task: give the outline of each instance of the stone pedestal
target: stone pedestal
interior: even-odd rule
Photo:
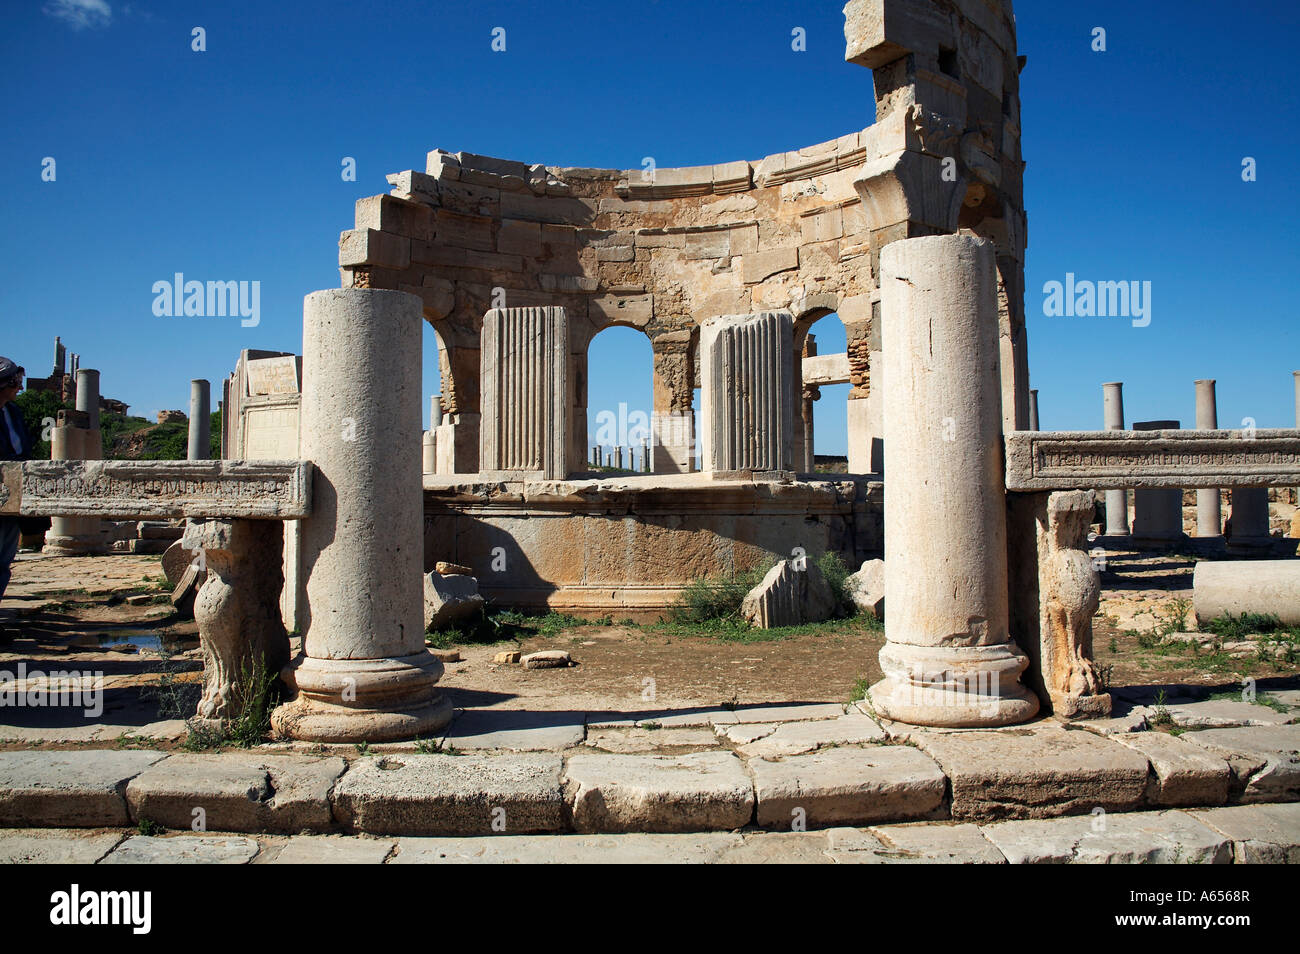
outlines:
[[[281,523],[275,520],[195,520],[188,523],[180,546],[185,550],[202,552],[201,568],[208,571],[192,608],[198,625],[204,660],[204,689],[196,714],[204,720],[238,719],[258,680],[276,676],[289,660],[289,641],[281,616],[280,597],[283,580],[281,565],[283,534]]]
[[[705,320],[700,333],[701,379],[701,426],[703,430],[703,467],[705,471],[767,470],[793,470],[795,393],[794,384],[793,320],[789,312],[775,311],[748,315],[725,315]]]
[[[1102,685],[1093,659],[1092,620],[1099,604],[1100,582],[1088,550],[1087,534],[1095,511],[1095,498],[1091,491],[1008,494],[1008,529],[1011,637],[1031,659],[1024,681],[1038,693],[1047,711],[1065,719],[1106,717],[1111,712],[1111,698]]]
[[[1038,712],[1039,700],[1018,681],[1029,660],[1009,640],[1007,548],[994,246],[967,234],[903,240],[886,246],[881,253],[884,425],[889,458],[885,491],[886,643],[879,656],[885,678],[871,689],[871,704],[885,717],[912,724],[955,727],[1008,725],[1026,720]]]
[[[1220,538],[1222,534],[1222,521],[1220,489],[1197,489],[1197,538]],[[1217,412],[1216,383],[1214,379],[1196,380],[1196,429],[1217,429]]]
[[[1181,489],[1137,489],[1134,493],[1134,514],[1131,534],[1135,545],[1161,547],[1177,545],[1185,539],[1182,516],[1183,493]],[[1134,422],[1133,430],[1142,431],[1178,430],[1181,426],[1179,421],[1173,420]]]
[[[1106,529],[1105,536],[1127,536],[1130,531],[1128,516],[1128,492],[1124,490],[1106,490],[1105,495]],[[1104,426],[1105,430],[1124,430],[1124,414],[1122,390],[1123,386],[1122,382],[1109,382],[1103,384]]]
[[[1232,490],[1230,500],[1230,519],[1227,543],[1229,551],[1248,555],[1272,550],[1273,541],[1270,533],[1268,487],[1237,487]]]
[[[302,399],[302,456],[314,463],[313,510],[302,526],[302,570],[305,580],[302,608],[303,652],[284,672],[297,697],[274,712],[272,725],[287,737],[322,742],[382,741],[431,735],[450,721],[453,707],[436,688],[444,666],[425,649],[423,635],[423,499],[420,452],[411,435],[420,432],[421,299],[403,292],[369,289],[337,289],[312,293],[304,302],[304,381]]]
[[[570,411],[568,379],[568,323],[563,307],[528,307],[489,310],[483,320],[480,386],[481,390],[480,471],[485,474],[505,473],[554,480],[567,477]]]
[[[205,460],[211,458],[210,437],[211,418],[210,401],[210,383],[206,380],[196,379],[191,381],[187,460]]]

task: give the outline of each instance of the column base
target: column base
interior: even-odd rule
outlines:
[[[1037,696],[1019,683],[1019,677],[1030,661],[1011,643],[988,646],[957,647],[886,644],[878,654],[885,678],[870,688],[871,706],[883,717],[911,725],[955,728],[1004,726],[1024,722],[1036,715],[1040,706]]]
[[[101,535],[92,538],[71,536],[53,536],[47,533],[42,551],[43,555],[56,556],[90,556],[105,555],[110,551]]]
[[[394,741],[432,735],[448,725],[455,713],[452,704],[435,686],[443,673],[443,664],[426,651],[409,656],[378,659],[322,659],[300,656],[283,670],[280,677],[296,692],[293,699],[275,709],[270,718],[277,734],[297,740],[330,743]]]

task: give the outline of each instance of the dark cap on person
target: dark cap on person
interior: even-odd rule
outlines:
[[[0,356],[0,382],[7,382],[14,378],[21,376],[25,374],[25,369],[6,357]]]

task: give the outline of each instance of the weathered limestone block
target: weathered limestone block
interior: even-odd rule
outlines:
[[[569,471],[568,455],[571,409],[568,380],[568,322],[563,307],[530,307],[489,310],[483,320],[480,383],[481,387],[480,470],[485,473],[509,472],[548,479],[563,479]]]
[[[201,550],[208,576],[193,603],[204,657],[204,690],[197,709],[200,719],[237,719],[246,700],[242,695],[256,672],[265,677],[278,673],[289,657],[289,644],[279,607],[283,578],[281,563],[283,535],[279,521],[211,520],[189,522],[182,543],[189,550]]]
[[[569,757],[563,779],[564,797],[570,808],[574,829],[579,832],[678,832],[735,829],[750,822],[755,804],[753,786],[740,760],[734,754],[707,752],[676,756],[580,754]]]
[[[758,628],[773,628],[827,620],[833,616],[838,608],[833,592],[816,565],[805,559],[803,568],[799,570],[791,560],[782,560],[770,569],[761,582],[747,593],[742,604],[741,615]]]
[[[1300,625],[1300,561],[1291,560],[1274,561],[1226,562],[1199,561],[1196,565],[1193,578],[1193,607],[1198,623],[1203,624],[1226,615],[1240,616],[1247,613],[1276,615],[1286,625]]]
[[[701,383],[701,425],[703,429],[703,468],[708,471],[764,470],[792,470],[793,464],[795,385],[794,380],[793,321],[789,311],[774,311],[748,315],[725,315],[707,320],[700,331]]]
[[[485,604],[484,598],[479,594],[477,581],[473,576],[457,574],[444,574],[434,571],[424,575],[424,609],[425,631],[432,631],[453,625],[458,622],[472,618],[481,611]]]
[[[884,620],[885,602],[885,563],[881,558],[864,561],[860,569],[846,578],[845,591],[860,613],[869,614],[880,620]]]

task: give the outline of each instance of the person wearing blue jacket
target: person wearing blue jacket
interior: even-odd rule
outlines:
[[[22,413],[15,400],[23,387],[24,369],[8,358],[0,356],[0,461],[29,460],[34,444],[25,426]],[[11,577],[11,565],[16,555],[20,537],[20,519],[16,517],[0,517],[0,599],[2,599]]]

